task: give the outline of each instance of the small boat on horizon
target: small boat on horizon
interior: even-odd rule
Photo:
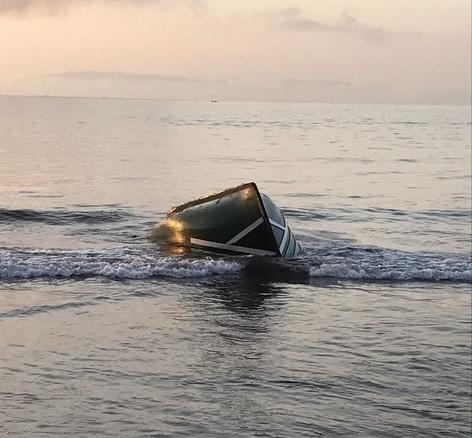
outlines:
[[[281,212],[269,197],[261,193],[253,181],[215,194],[194,200],[173,208],[167,215],[166,219],[155,227],[152,234],[152,240],[189,249],[194,249],[231,254],[238,254],[279,257],[290,259],[297,256],[301,248]]]

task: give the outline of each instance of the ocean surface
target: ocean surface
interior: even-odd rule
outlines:
[[[0,436],[119,437],[469,437],[471,432],[471,107],[199,102],[143,100],[0,97]],[[149,242],[150,231],[171,206],[251,180],[281,208],[304,251],[294,262],[265,262],[255,257],[171,254]]]

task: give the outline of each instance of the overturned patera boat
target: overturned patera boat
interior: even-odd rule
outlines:
[[[164,221],[156,225],[152,236],[154,240],[184,248],[190,248],[232,254],[240,254],[281,257],[288,259],[296,257],[300,251],[300,247],[286,222],[285,218],[269,197],[259,192],[255,183],[251,182],[205,197],[200,198],[173,208],[168,214]]]

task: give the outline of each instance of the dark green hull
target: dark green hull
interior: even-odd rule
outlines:
[[[233,254],[245,254],[291,258],[295,257],[300,252],[300,247],[280,211],[266,195],[260,193],[255,183],[248,183],[225,191],[178,206],[169,212],[165,221],[157,226],[153,234],[155,239],[179,246]]]

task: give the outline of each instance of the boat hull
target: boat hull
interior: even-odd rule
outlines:
[[[173,209],[168,214],[166,220],[157,226],[153,234],[155,240],[162,241],[178,246],[232,254],[244,254],[290,258],[296,257],[300,250],[299,245],[280,211],[266,195],[260,193],[255,183],[247,183],[231,189],[184,204]]]

